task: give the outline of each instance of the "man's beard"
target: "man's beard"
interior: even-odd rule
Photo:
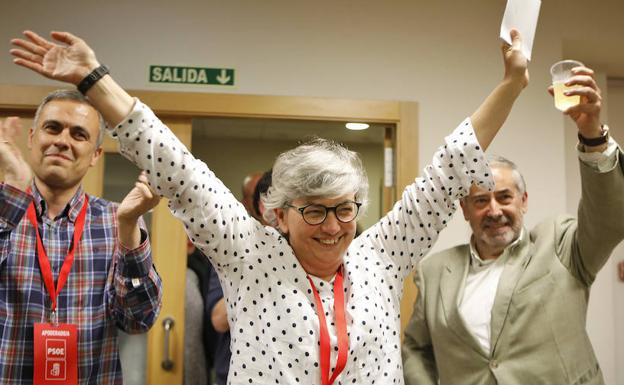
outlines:
[[[503,215],[495,218],[487,217],[484,221],[482,225],[483,228],[490,226],[498,227],[504,225],[510,227],[503,232],[495,235],[491,235],[484,229],[481,235],[481,239],[483,242],[491,247],[501,248],[502,247],[506,247],[514,241],[519,235],[519,229],[517,229],[513,219]]]

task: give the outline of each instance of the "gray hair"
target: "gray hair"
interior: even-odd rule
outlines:
[[[272,184],[262,197],[262,201],[266,209],[263,218],[273,225],[277,224],[274,209],[285,207],[295,199],[315,197],[329,198],[354,193],[356,202],[362,203],[359,214],[364,214],[368,203],[368,191],[369,187],[367,175],[358,154],[333,141],[319,138],[314,138],[294,148],[279,155],[273,165],[272,178]]]
[[[512,171],[512,174],[517,188],[522,196],[526,191],[526,185],[525,181],[516,164],[510,160],[502,156],[488,154],[487,157],[488,162],[491,168],[493,167],[502,168],[506,168]]]
[[[45,105],[53,101],[60,100],[68,100],[83,104],[89,105],[95,109],[98,115],[99,123],[99,129],[95,147],[98,148],[102,145],[104,139],[105,125],[102,115],[97,110],[85,96],[77,90],[60,89],[51,92],[44,98],[37,108],[34,119],[34,126],[38,127],[40,115]]]

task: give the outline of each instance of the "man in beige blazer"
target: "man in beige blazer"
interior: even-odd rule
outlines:
[[[469,195],[460,202],[465,217],[473,231],[470,243],[444,251],[421,260],[416,280],[419,290],[414,312],[406,330],[403,351],[406,384],[476,385],[487,384],[522,385],[605,384],[585,327],[590,286],[615,246],[624,238],[624,176],[621,151],[600,122],[601,97],[590,69],[578,67],[570,83],[581,87],[571,95],[581,95],[581,103],[565,111],[577,124],[580,143],[578,147],[582,185],[582,197],[578,210],[578,218],[562,216],[544,221],[529,232],[523,228],[523,217],[529,204],[524,181],[514,164],[502,157],[490,161],[497,188],[492,192],[473,186]]]

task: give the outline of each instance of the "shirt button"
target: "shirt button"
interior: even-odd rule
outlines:
[[[489,365],[491,369],[497,369],[498,367],[498,362],[495,360],[491,360],[493,361],[490,361]]]

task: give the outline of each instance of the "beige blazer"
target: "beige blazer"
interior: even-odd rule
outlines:
[[[565,216],[542,222],[509,255],[498,286],[491,317],[491,351],[486,353],[466,327],[458,311],[459,294],[466,276],[470,258],[468,245],[462,245],[423,259],[420,264],[416,279],[419,291],[413,315],[407,327],[403,349],[405,381],[409,385],[439,384],[444,385],[540,385],[604,384],[604,380],[585,328],[590,285],[616,245],[624,238],[624,177],[620,153],[617,167],[605,173],[597,173],[581,162],[582,196],[578,212],[578,220]]]

